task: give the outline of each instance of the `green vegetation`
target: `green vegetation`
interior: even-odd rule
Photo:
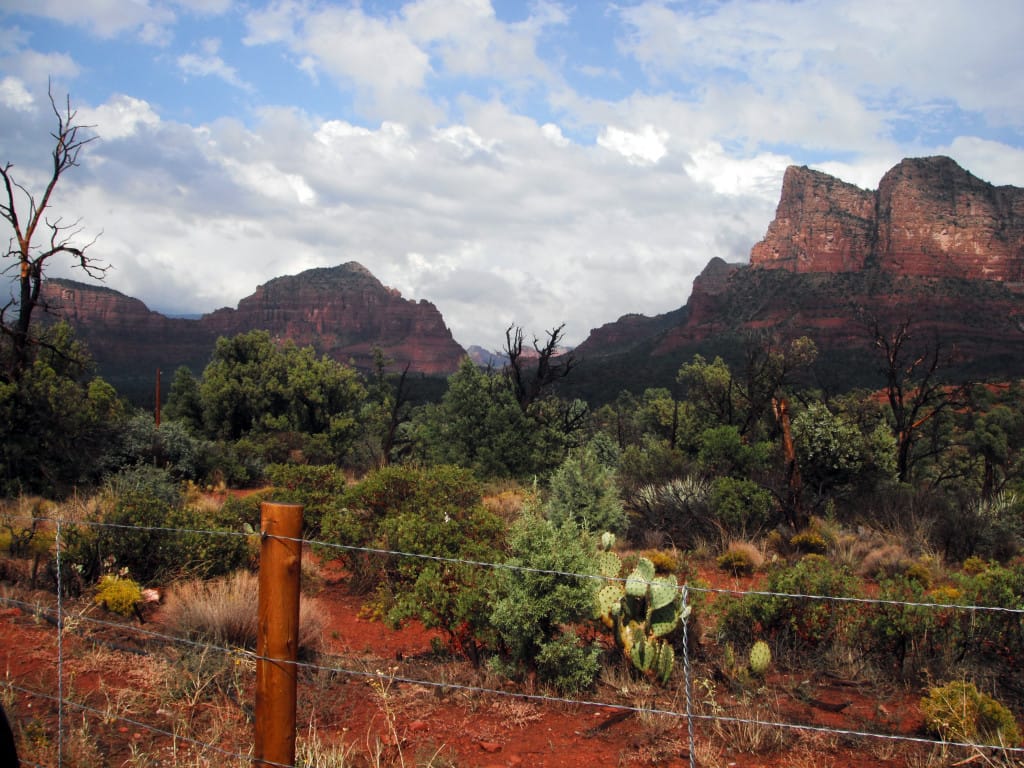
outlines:
[[[131,579],[111,574],[102,577],[96,591],[95,602],[112,612],[127,616],[132,614],[142,595],[141,589],[138,583]]]
[[[604,687],[662,692],[679,680],[682,625],[702,649],[690,662],[710,679],[714,674],[752,707],[781,673],[812,667],[836,674],[920,686],[966,674],[979,682],[1013,677],[1024,661],[1019,615],[1004,611],[962,611],[960,605],[1024,608],[1024,402],[1016,385],[945,389],[913,371],[898,382],[904,400],[893,405],[885,388],[826,395],[807,384],[816,353],[807,340],[781,344],[765,337],[747,338],[732,357],[697,356],[681,365],[672,386],[624,393],[596,409],[562,395],[562,382],[538,383],[524,360],[514,373],[462,365],[437,399],[413,403],[404,376],[391,376],[381,355],[375,372],[363,373],[257,331],[221,341],[204,373],[176,372],[162,424],[128,406],[89,372],[87,356],[65,327],[56,326],[16,380],[0,381],[0,408],[12,424],[0,451],[6,502],[0,509],[1,578],[55,586],[54,519],[62,519],[61,585],[66,591],[125,614],[136,610],[141,587],[165,586],[170,624],[183,634],[225,644],[251,644],[253,541],[264,499],[300,503],[316,557],[363,599],[366,612],[397,626],[414,620],[442,633],[435,661],[461,655],[484,674],[570,696]],[[703,595],[694,577],[700,567],[733,584],[753,582],[760,593]],[[1004,725],[975,724],[983,739],[1012,737],[998,709],[979,694],[974,708]],[[954,733],[937,694],[926,697],[931,726],[939,735]],[[914,407],[928,427],[900,436]],[[259,488],[243,498],[222,493],[239,484]],[[684,607],[680,579],[692,587]]]
[[[612,581],[600,587],[597,593],[597,613],[602,622],[612,631],[615,642],[637,670],[665,685],[673,671],[675,655],[670,637],[690,614],[690,606],[683,606],[682,594],[675,576],[657,576],[654,565],[649,559],[641,557],[624,582]],[[610,577],[617,575],[618,569],[611,560],[611,567],[605,566],[603,575]]]
[[[594,582],[584,575],[596,572],[595,551],[589,536],[570,520],[559,524],[544,519],[529,509],[513,525],[509,532],[507,565],[514,569],[499,572],[495,591],[496,597],[489,620],[497,632],[501,654],[495,667],[515,674],[535,668],[540,680],[551,683],[561,693],[573,693],[590,687],[599,671],[599,646],[584,646],[572,627],[590,619],[594,611]]]
[[[979,743],[1007,747],[1017,747],[1022,741],[1012,712],[990,696],[979,691],[973,682],[954,681],[930,689],[928,695],[921,703],[927,727],[943,740],[970,743]]]

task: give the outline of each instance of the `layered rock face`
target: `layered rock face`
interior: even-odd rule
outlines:
[[[292,339],[300,346],[312,345],[319,353],[366,368],[373,366],[373,349],[378,346],[397,368],[430,375],[454,372],[465,352],[454,340],[437,308],[429,302],[405,300],[396,290],[385,287],[363,266],[353,262],[338,267],[310,270],[299,275],[278,278],[258,287],[254,293],[240,302],[237,309],[221,309],[197,319],[170,318],[149,310],[142,302],[105,287],[58,279],[45,280],[43,294],[58,316],[68,321],[88,346],[103,375],[115,383],[125,379],[151,377],[155,368],[171,371],[183,364],[199,371],[209,361],[216,338],[259,329],[270,331],[275,337]]]
[[[885,174],[876,191],[863,190],[806,167],[790,167],[786,172],[776,216],[763,240],[752,248],[751,265],[757,268],[809,272],[839,273],[874,268],[904,276],[1019,282],[1024,278],[1024,189],[1010,186],[997,187],[977,178],[946,157],[906,159]]]
[[[768,331],[780,338],[813,337],[823,354],[839,361],[860,353],[862,361],[871,359],[872,350],[866,325],[875,324],[882,328],[912,321],[920,339],[932,339],[953,355],[966,371],[1024,376],[1024,189],[1010,186],[997,187],[975,177],[946,157],[904,160],[884,175],[877,191],[865,190],[804,166],[786,169],[776,215],[762,241],[753,246],[749,266],[713,259],[697,279],[683,312],[669,328],[642,337],[668,315],[640,322],[631,317],[597,330],[578,349],[600,356],[600,339],[614,339],[618,349],[647,350],[651,358],[685,358],[699,348],[705,354],[731,336],[733,347],[746,333]]]
[[[754,246],[751,252],[751,265],[764,268],[785,269],[795,272],[832,272],[855,271],[863,269],[872,254],[875,240],[875,194],[839,180],[824,173],[803,167],[789,166],[784,176],[781,196],[774,220],[769,226],[765,239]]]
[[[339,267],[313,269],[296,276],[280,277],[258,287],[252,295],[240,301],[237,309],[222,309],[204,317],[200,322],[216,330],[218,335],[232,335],[254,329],[266,329],[301,346],[312,345],[320,352],[346,363],[351,359],[359,367],[370,368],[373,363],[373,347],[380,347],[400,370],[408,364],[411,371],[429,374],[446,374],[454,371],[466,353],[454,340],[435,305],[425,300],[417,302],[404,299],[398,291],[385,286],[359,263],[350,262]]]
[[[1024,279],[1024,189],[1010,186],[996,187],[973,176],[947,157],[906,160],[888,172],[880,182],[878,192],[878,242],[876,251],[880,268],[900,274],[1016,282]]]
[[[61,279],[49,279],[43,282],[41,294],[52,315],[67,321],[75,329],[77,337],[85,343],[104,375],[116,381],[121,370],[132,376],[152,378],[157,368],[171,369],[181,364],[200,369],[209,359],[217,333],[195,320],[168,317],[148,309],[143,302],[102,286]]]

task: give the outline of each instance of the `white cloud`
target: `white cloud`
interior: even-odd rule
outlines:
[[[740,158],[728,155],[720,144],[710,143],[691,154],[685,165],[688,172],[695,180],[709,184],[716,193],[731,196],[752,194],[768,199],[777,199],[780,189],[780,181],[787,166],[792,163],[790,158],[770,153],[763,153],[751,158]]]
[[[395,115],[405,119],[425,119],[433,121],[440,113],[422,93],[431,69],[429,58],[392,19],[372,17],[355,8],[328,8],[311,14],[304,19],[300,51],[315,58],[317,67],[360,95],[362,108],[370,115]]]
[[[225,159],[224,167],[239,184],[248,188],[277,202],[285,204],[297,202],[305,207],[316,203],[316,195],[302,176],[298,174],[283,172],[269,162],[243,163]]]
[[[300,0],[275,0],[263,8],[251,10],[245,16],[246,33],[242,40],[247,45],[259,45],[275,43],[285,43],[298,48],[299,42],[297,27],[309,13],[308,4]]]
[[[445,72],[449,75],[483,77],[514,81],[520,78],[544,78],[550,75],[548,65],[536,54],[537,36],[548,27],[564,24],[568,16],[558,7],[549,3],[538,4],[525,21],[514,23],[505,23],[498,20],[489,0],[418,0],[403,6],[402,12],[409,35],[420,44],[434,48]]]
[[[203,15],[210,15],[223,14],[230,10],[233,4],[234,0],[174,0],[174,4],[192,13]]]
[[[666,153],[667,132],[659,130],[651,125],[645,125],[640,131],[636,132],[627,131],[613,126],[608,126],[602,131],[597,140],[599,145],[620,154],[631,162],[646,164],[657,163]]]
[[[91,125],[101,138],[111,140],[122,139],[133,135],[142,127],[151,127],[159,123],[159,117],[147,102],[127,95],[115,95],[107,103],[93,108],[84,107],[78,110],[79,123],[85,125]]]
[[[82,115],[107,141],[92,144],[60,196],[67,215],[106,233],[96,246],[115,267],[107,282],[159,308],[198,312],[233,304],[272,277],[356,259],[407,297],[435,302],[460,342],[498,345],[509,322],[537,332],[566,321],[570,342],[629,311],[650,314],[676,309],[688,299],[693,278],[714,256],[738,262],[763,235],[775,209],[785,164],[809,164],[869,189],[903,156],[948,153],[977,175],[997,183],[1024,184],[1017,32],[1024,5],[995,0],[981,14],[976,4],[937,0],[924,11],[915,3],[877,0],[822,2],[767,0],[705,3],[643,2],[598,8],[589,4],[494,5],[486,0],[419,0],[391,3],[260,0],[231,8],[226,0],[205,6],[197,0],[81,0],[69,16],[67,54],[56,54],[26,32],[0,33],[0,87],[0,135],[13,144],[47,132],[46,75],[55,70],[100,94]],[[203,111],[168,104],[182,94],[156,90],[150,80],[182,84],[176,72],[113,82],[134,60],[108,72],[95,64],[107,38],[146,35],[185,43],[160,55],[190,77],[187,94]],[[239,112],[233,100],[199,105],[212,77],[252,88]],[[59,0],[7,0],[30,14],[56,14]],[[17,112],[25,102],[17,82],[37,98],[33,114]],[[224,17],[204,28],[206,7]],[[166,118],[204,113],[191,125]],[[253,102],[274,91],[275,105]],[[236,41],[265,49],[236,51]]]
[[[20,79],[12,76],[6,76],[0,82],[0,103],[17,111],[30,111],[33,107],[34,101],[31,94]]]
[[[710,108],[732,135],[757,141],[817,142],[819,146],[849,150],[851,139],[859,149],[877,138],[888,138],[903,110],[933,108],[944,101],[986,114],[993,119],[1020,119],[1024,112],[1024,83],[1006,59],[1024,23],[1024,6],[1012,0],[997,0],[980,12],[976,6],[951,0],[931,4],[925,12],[917,2],[885,0],[824,3],[765,0],[761,2],[724,2],[709,6],[676,9],[661,2],[646,2],[619,10],[629,32],[620,43],[658,83],[676,89],[684,100]]]
[[[177,59],[177,65],[184,74],[202,77],[211,76],[216,77],[233,86],[245,90],[252,90],[252,86],[240,78],[236,69],[228,65],[218,54],[220,46],[220,41],[214,38],[208,38],[200,42],[200,53],[181,54]]]
[[[70,3],[65,0],[5,0],[5,10],[47,17],[62,23],[82,26],[101,38],[110,38],[125,34],[131,34],[148,43],[163,43],[167,41],[168,28],[177,20],[174,12],[163,3],[140,0],[76,0]]]

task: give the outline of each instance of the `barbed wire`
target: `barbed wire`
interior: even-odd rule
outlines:
[[[374,672],[303,661],[290,661],[261,656],[247,649],[231,648],[122,623],[81,615],[73,620],[127,631],[154,639],[246,657],[252,660],[291,664],[308,670],[398,682],[405,684],[559,704],[601,708],[686,719],[692,754],[694,720],[834,734],[852,738],[874,738],[937,746],[950,746],[971,749],[1001,749],[1008,753],[1024,753],[1024,748],[967,742],[935,740],[919,737],[722,715],[693,713],[690,704],[689,652],[684,621],[684,663],[686,678],[686,712],[608,702],[511,691]],[[630,579],[550,569],[542,569],[510,563],[500,563],[352,545],[275,535],[263,531],[259,536],[316,547],[374,555],[417,558],[430,561],[557,577],[625,582]],[[793,599],[888,605],[914,608],[1001,612],[1016,615],[1024,615],[1024,609],[949,603],[929,603],[865,597],[836,596],[718,588],[682,583],[679,587],[685,600],[689,592],[743,596],[750,595]],[[256,533],[210,529],[116,524],[99,521],[69,521],[56,518],[24,516],[18,519],[56,523],[58,540],[62,526],[80,525],[161,532],[252,537]],[[104,716],[109,714],[63,697],[62,681],[63,651],[58,630],[58,696],[53,696],[7,683],[7,687]],[[58,629],[65,626],[58,559],[57,610],[1,595],[0,602],[33,612],[55,616]],[[229,756],[243,759],[251,756],[222,749],[216,745],[189,738],[133,719],[117,716],[123,722],[198,746],[207,747]],[[60,558],[60,541],[55,545]]]

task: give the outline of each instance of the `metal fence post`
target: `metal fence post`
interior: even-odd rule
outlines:
[[[690,660],[688,622],[690,611],[688,585],[684,584],[682,588],[682,605],[681,609],[684,613],[683,622],[683,643],[685,702],[688,738],[688,758],[690,768],[695,768],[696,764],[693,709],[692,708],[692,682]]]
[[[301,555],[303,505],[265,502],[261,506],[261,548],[260,555],[255,713],[254,766],[293,766],[295,759],[297,686],[297,668]]]

